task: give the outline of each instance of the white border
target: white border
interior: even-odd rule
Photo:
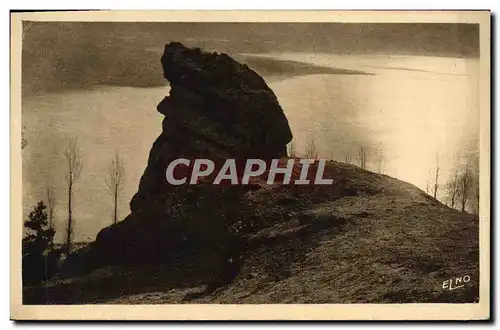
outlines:
[[[140,319],[316,319],[380,319],[389,320],[412,319],[483,319],[489,315],[489,190],[484,194],[482,190],[489,187],[489,65],[481,68],[481,166],[488,166],[481,169],[481,215],[480,236],[481,252],[480,265],[481,281],[480,304],[410,304],[378,305],[374,304],[352,305],[329,304],[325,305],[169,305],[154,306],[144,305],[138,306],[94,305],[64,306],[21,306],[19,298],[19,283],[15,284],[16,275],[11,278],[11,316],[18,319],[28,318],[34,319],[107,319],[135,320]],[[412,12],[391,12],[387,13],[359,12],[299,12],[295,11],[279,12],[236,12],[232,11],[216,12],[135,12],[124,11],[120,12],[76,13],[66,13],[24,14],[24,18],[32,20],[69,20],[170,21],[279,21],[286,15],[286,21],[293,22],[303,21],[376,22],[443,22],[443,20],[457,22],[481,22],[481,53],[488,56],[481,59],[482,64],[489,61],[489,17],[488,13],[468,12],[451,13],[429,12],[422,13]],[[14,220],[19,209],[20,185],[16,187],[19,182],[20,153],[12,148],[11,159],[12,170],[11,175],[11,211]],[[11,145],[19,145],[20,138],[19,123],[14,109],[19,109],[20,99],[15,89],[20,86],[19,81],[20,75],[12,74],[12,100]],[[20,240],[12,240],[12,256],[20,256]],[[19,22],[20,14],[13,14],[12,19],[12,33],[15,34]],[[11,274],[15,274],[20,268],[14,257],[11,264]],[[12,225],[11,230],[12,237],[19,237],[18,225]],[[18,40],[12,39],[13,50],[20,46]],[[13,60],[13,73],[18,68]]]

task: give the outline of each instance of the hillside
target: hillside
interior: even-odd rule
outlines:
[[[174,260],[170,264],[135,267],[108,266],[79,277],[52,280],[46,287],[28,288],[24,291],[26,303],[47,303],[51,304],[90,303],[154,304],[171,303],[365,303],[472,302],[478,300],[478,217],[455,211],[441,204],[414,186],[383,175],[372,173],[347,164],[332,162],[327,167],[328,173],[333,174],[335,191],[305,187],[297,194],[296,187],[275,185],[258,190],[251,198],[263,206],[261,210],[277,222],[271,220],[250,238],[248,250],[240,271],[231,283],[211,292],[206,292],[206,285],[200,275],[201,262],[195,265],[186,265],[183,260]],[[462,288],[452,291],[442,288],[443,281],[467,274],[471,280]],[[200,255],[198,260],[203,260],[207,256]]]

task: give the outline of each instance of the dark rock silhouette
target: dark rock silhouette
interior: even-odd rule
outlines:
[[[190,49],[179,43],[171,43],[166,45],[161,61],[165,77],[171,84],[170,94],[159,103],[157,110],[165,116],[162,133],[153,144],[146,169],[140,181],[139,188],[130,203],[132,213],[119,223],[101,230],[94,242],[84,250],[70,254],[65,267],[67,273],[79,273],[105,265],[156,262],[170,262],[177,256],[193,255],[216,266],[229,260],[232,268],[240,258],[246,244],[244,239],[235,230],[251,212],[247,212],[244,195],[247,188],[235,186],[198,185],[194,186],[172,186],[166,183],[165,173],[168,163],[177,158],[206,158],[222,162],[228,158],[243,160],[250,158],[269,159],[286,156],[286,146],[293,138],[286,118],[275,95],[262,78],[247,66],[240,64],[225,54],[205,53],[198,49]],[[225,276],[215,271],[217,280]],[[205,251],[201,257],[196,251]]]
[[[170,161],[181,156],[188,158],[204,157],[216,160],[223,160],[229,158],[238,158],[242,159],[253,158],[267,159],[286,155],[286,145],[293,138],[286,118],[275,95],[260,76],[245,65],[241,65],[226,54],[207,54],[198,49],[185,48],[181,43],[171,43],[165,46],[165,51],[161,59],[165,78],[171,83],[170,95],[165,97],[157,107],[158,111],[166,116],[163,122],[163,131],[154,144],[150,154],[148,165],[141,179],[139,190],[130,203],[132,212],[139,210],[165,189],[165,170]]]

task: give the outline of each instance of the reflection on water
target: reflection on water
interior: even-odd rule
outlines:
[[[303,150],[308,140],[314,139],[322,157],[331,158],[342,161],[347,153],[356,153],[361,145],[372,149],[369,165],[374,171],[378,166],[382,160],[384,173],[410,182],[425,189],[429,169],[435,166],[438,153],[442,172],[447,174],[454,164],[458,153],[463,153],[465,148],[475,147],[478,139],[479,117],[478,105],[477,72],[471,64],[466,75],[457,69],[456,75],[448,72],[444,74],[430,71],[428,64],[422,66],[427,67],[426,71],[377,69],[375,76],[327,75],[302,76],[270,84],[281,103],[290,122],[295,138],[295,149]],[[456,68],[463,68],[463,59],[446,59],[451,62],[456,61]],[[421,58],[416,57],[410,67],[417,67]],[[443,66],[435,68],[443,71]]]
[[[307,54],[281,54],[277,59],[301,61],[336,69],[340,74],[302,74],[276,79],[272,76],[265,77],[277,96],[287,116],[294,135],[294,147],[299,154],[303,153],[307,142],[314,140],[320,157],[344,161],[348,155],[355,156],[362,145],[368,151],[368,169],[377,171],[382,168],[383,173],[412,183],[424,189],[439,156],[441,182],[445,182],[460,155],[477,152],[479,120],[478,101],[478,60],[444,58],[371,56],[350,56]],[[66,203],[62,157],[62,141],[66,135],[79,136],[85,163],[81,181],[75,185],[75,217],[77,240],[94,238],[99,229],[111,223],[111,203],[102,202],[110,198],[105,189],[105,173],[108,164],[102,163],[102,159],[111,159],[116,149],[123,154],[126,165],[126,183],[125,192],[120,202],[121,217],[128,213],[128,202],[137,189],[139,179],[147,163],[148,154],[152,143],[161,131],[162,115],[156,112],[156,106],[166,93],[166,87],[144,88],[116,87],[103,87],[98,89],[45,94],[23,98],[23,119],[28,145],[23,151],[24,207],[26,213],[39,200],[43,198],[47,183],[53,185],[60,200],[57,216],[58,224],[63,229]],[[341,74],[347,70],[361,70],[372,74]]]

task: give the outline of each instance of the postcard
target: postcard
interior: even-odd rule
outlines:
[[[17,320],[477,320],[490,318],[490,15],[487,11],[57,11],[11,13],[11,318]]]

